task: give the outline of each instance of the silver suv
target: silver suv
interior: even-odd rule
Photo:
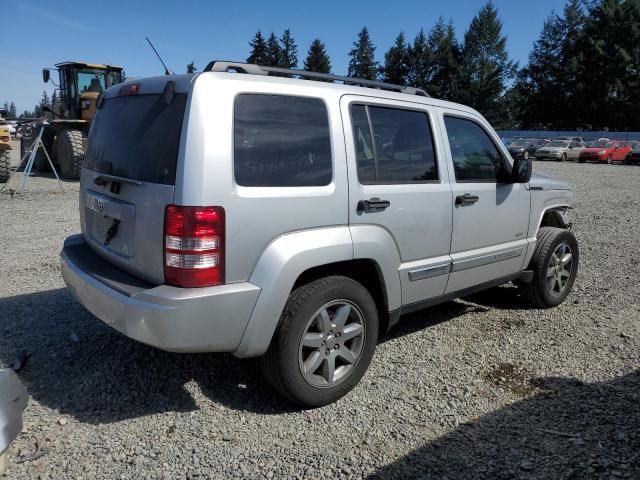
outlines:
[[[558,306],[571,291],[578,267],[578,246],[567,217],[572,195],[567,183],[540,176],[531,177],[531,159],[512,159],[493,129],[479,113],[465,106],[433,99],[418,89],[321,74],[213,61],[203,73],[133,80],[108,89],[99,101],[81,174],[80,209],[82,233],[68,238],[61,253],[62,273],[71,292],[91,313],[129,337],[161,349],[179,352],[230,352],[239,357],[261,356],[265,374],[276,389],[295,402],[316,407],[337,400],[355,386],[368,368],[377,342],[404,314],[513,280],[536,307]]]

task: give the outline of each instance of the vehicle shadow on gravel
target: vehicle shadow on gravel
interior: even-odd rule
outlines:
[[[545,479],[640,478],[640,370],[610,381],[590,384],[567,378],[542,378],[532,382],[538,390],[537,394],[470,422],[461,425],[454,431],[429,443],[373,474],[370,479],[480,479]]]
[[[199,409],[192,392],[199,390],[211,402],[221,404],[227,408],[267,414],[278,414],[297,409],[276,394],[263,378],[255,360],[241,360],[226,354],[180,354],[164,352],[129,339],[103,324],[77,303],[65,288],[0,299],[0,360],[9,365],[18,361],[25,361],[19,374],[34,399],[46,406],[87,423],[109,423],[164,412],[186,412]]]

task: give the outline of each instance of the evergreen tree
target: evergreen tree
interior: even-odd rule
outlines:
[[[439,18],[429,34],[427,42],[429,54],[429,61],[430,65],[428,83],[425,87],[428,93],[434,97],[446,100],[457,100],[461,74],[460,65],[460,47],[456,39],[454,27],[452,23],[445,24],[442,18]]]
[[[331,62],[326,50],[325,45],[318,39],[314,39],[308,51],[306,59],[304,61],[304,70],[313,72],[331,74]]]
[[[253,38],[250,43],[251,51],[246,61],[249,63],[261,65],[266,65],[268,61],[269,57],[267,45],[263,35],[259,29]]]
[[[297,46],[293,37],[291,34],[290,29],[286,29],[283,34],[280,40],[281,48],[281,67],[291,69],[296,69],[298,64],[298,59],[297,55],[298,51]]]
[[[429,82],[430,70],[430,53],[427,42],[427,37],[425,34],[423,29],[421,29],[415,39],[410,49],[409,58],[409,84],[419,88],[426,89]]]
[[[265,64],[266,66],[281,67],[282,65],[282,50],[279,43],[277,38],[272,31],[267,41],[267,59]]]
[[[385,61],[384,66],[380,68],[380,75],[385,82],[401,85],[407,85],[408,81],[409,67],[409,49],[405,39],[404,33],[400,32],[396,38],[393,46],[385,54]]]
[[[15,119],[17,116],[17,110],[15,105],[13,101],[12,101],[9,108],[9,118]]]
[[[545,21],[542,31],[529,56],[529,64],[519,72],[515,85],[516,93],[521,103],[521,119],[525,126],[536,128],[556,127],[557,116],[550,114],[562,106],[563,86],[560,78],[563,67],[562,62],[562,48],[564,37],[561,18],[553,14]]]
[[[506,38],[502,34],[502,23],[498,17],[498,13],[491,0],[474,17],[464,37],[461,59],[461,65],[463,73],[463,89],[461,89],[461,100],[480,111],[494,124],[498,124],[501,119],[504,107],[503,96],[507,82],[515,76],[517,66],[509,59],[506,47]]]
[[[8,115],[9,108],[9,105],[7,101],[5,101],[3,106],[2,110],[6,111]]]
[[[358,34],[358,40],[353,43],[353,48],[349,54],[350,59],[348,69],[348,76],[371,80],[375,80],[377,75],[378,67],[374,57],[375,47],[365,26]]]
[[[576,89],[575,104],[581,107],[579,114],[583,124],[598,129],[608,128],[620,130],[640,128],[638,100],[640,91],[638,87],[640,68],[640,3],[636,0],[601,0],[591,7],[581,35],[575,47],[579,53],[577,71],[578,84]]]
[[[195,73],[197,70],[197,69],[193,61],[188,64],[187,65],[186,69],[186,73],[191,74],[191,73]]]
[[[43,117],[50,120],[51,118],[51,113],[44,111],[43,107],[51,108],[51,102],[49,97],[46,91],[43,91],[41,99],[39,103],[35,106],[34,111],[34,117]]]

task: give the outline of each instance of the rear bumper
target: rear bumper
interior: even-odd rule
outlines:
[[[66,284],[77,300],[94,315],[107,324],[130,338],[163,350],[179,352],[234,352],[238,347],[260,292],[260,288],[247,282],[211,287],[187,289],[164,285],[153,286],[115,267],[97,256],[86,244],[81,234],[66,238],[61,255],[61,271]]]
[[[0,454],[6,450],[22,430],[23,426],[22,419],[22,413],[28,402],[28,395],[17,376],[12,370],[0,368]]]

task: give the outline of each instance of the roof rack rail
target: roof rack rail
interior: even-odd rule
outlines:
[[[212,61],[205,67],[204,72],[227,72],[234,71],[240,73],[255,75],[263,75],[267,76],[272,73],[275,74],[295,76],[305,79],[312,79],[338,81],[344,84],[354,85],[387,90],[427,97],[431,97],[427,92],[419,88],[399,85],[378,81],[314,72],[276,67],[272,67],[246,63],[225,61]]]

